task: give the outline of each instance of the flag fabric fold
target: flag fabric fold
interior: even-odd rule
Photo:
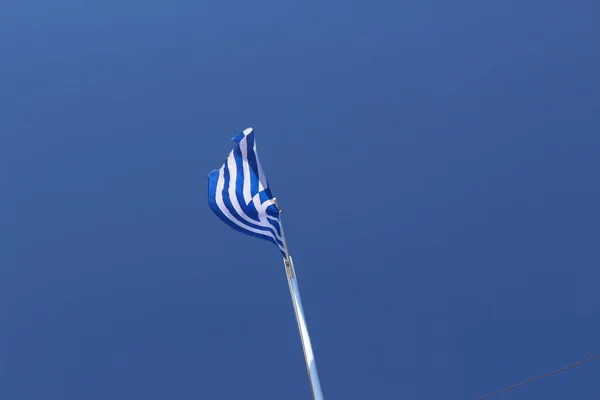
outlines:
[[[218,217],[231,227],[243,233],[270,241],[276,244],[285,257],[285,252],[280,225],[279,211],[276,205],[258,157],[255,136],[253,128],[248,128],[232,139],[236,144],[221,168],[210,172],[208,176],[208,199],[210,208]]]

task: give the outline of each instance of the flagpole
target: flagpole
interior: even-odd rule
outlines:
[[[279,211],[280,217],[279,221],[285,252],[284,264],[290,292],[298,326],[309,380],[313,400],[323,400],[323,395],[321,389],[317,368],[308,331],[304,314],[296,275],[292,258],[290,254],[281,219],[281,215],[282,211],[277,204],[277,200],[273,199],[275,205]]]

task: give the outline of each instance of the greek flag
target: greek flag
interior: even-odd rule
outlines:
[[[264,239],[268,240],[276,244],[285,256],[285,252],[280,224],[279,211],[272,195],[258,157],[254,132],[253,128],[248,128],[232,139],[236,144],[222,167],[209,173],[208,198],[210,207],[217,216],[231,227],[241,232]]]

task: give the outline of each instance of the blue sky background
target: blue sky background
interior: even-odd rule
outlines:
[[[302,400],[310,397],[296,324],[279,254],[274,245],[233,231],[214,216],[206,205],[206,172],[221,165],[230,150],[234,133],[252,125],[256,129],[263,166],[282,206],[326,399],[470,399],[600,353],[600,184],[600,55],[597,1],[312,1],[138,1],[4,0],[0,8],[0,398],[9,400],[250,399]],[[599,361],[497,397],[501,399],[591,399],[600,396]]]

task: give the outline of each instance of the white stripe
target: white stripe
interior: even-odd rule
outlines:
[[[244,179],[243,180],[243,197],[247,205],[252,201],[251,184],[251,180],[250,167],[248,160],[248,156],[247,141],[245,137],[240,143],[240,149],[242,154]]]
[[[262,168],[262,166],[258,157],[259,156],[256,156],[257,167],[258,169],[259,188],[259,192],[265,190],[268,186],[266,176]],[[258,155],[257,150],[256,139],[254,142],[253,150],[255,154]]]

